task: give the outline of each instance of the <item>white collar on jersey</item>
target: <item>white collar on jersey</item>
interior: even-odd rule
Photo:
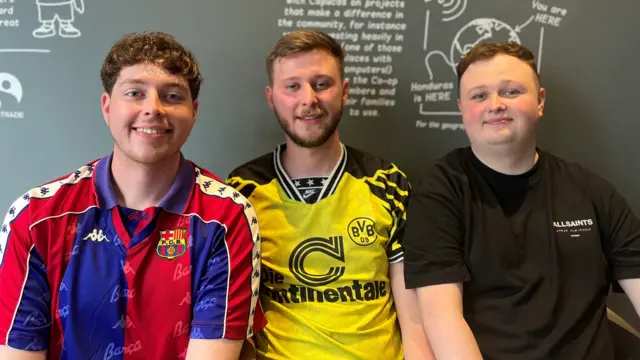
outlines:
[[[274,166],[278,179],[278,180],[288,197],[296,201],[307,203],[294,184],[286,172],[281,161],[281,153],[286,148],[286,144],[283,143],[274,150]],[[325,181],[318,197],[318,201],[331,195],[334,193],[346,167],[347,159],[347,152],[344,144],[341,144],[341,156],[328,178],[328,181]]]

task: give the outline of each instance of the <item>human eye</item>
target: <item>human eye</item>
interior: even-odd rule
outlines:
[[[165,96],[169,101],[176,102],[183,100],[184,98],[181,94],[174,92],[169,92],[171,93],[167,93]]]
[[[133,89],[125,92],[125,96],[130,97],[138,97],[142,96],[142,92],[139,90]]]
[[[486,94],[484,93],[476,93],[471,95],[471,100],[480,101],[484,101],[482,100],[486,99]]]
[[[317,89],[322,90],[329,88],[331,85],[330,81],[322,80],[317,82],[316,82],[314,87]]]
[[[287,90],[294,91],[298,89],[299,88],[298,84],[292,83],[290,84],[286,84],[285,87]]]
[[[517,89],[505,89],[503,92],[503,96],[508,97],[515,97],[520,94],[521,94],[521,91]]]

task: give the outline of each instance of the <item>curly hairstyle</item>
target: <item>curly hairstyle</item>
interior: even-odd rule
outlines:
[[[114,44],[104,60],[101,70],[100,75],[104,89],[107,93],[111,93],[120,73],[123,68],[145,62],[149,62],[163,68],[171,74],[181,76],[187,79],[192,99],[197,99],[202,81],[197,61],[192,53],[184,48],[173,36],[163,32],[145,32],[127,34]]]

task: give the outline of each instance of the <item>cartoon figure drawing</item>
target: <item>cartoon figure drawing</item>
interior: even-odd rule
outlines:
[[[55,24],[57,19],[59,25],[58,30],[59,36],[66,38],[75,38],[80,36],[82,32],[73,26],[74,16],[75,12],[83,14],[85,9],[84,0],[36,0],[38,11],[38,18],[41,26],[33,31],[33,36],[37,38],[48,38],[56,35],[56,28]]]

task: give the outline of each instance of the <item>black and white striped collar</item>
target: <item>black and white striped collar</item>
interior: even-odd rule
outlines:
[[[286,144],[280,144],[274,151],[274,165],[278,180],[283,188],[288,197],[296,201],[307,203],[286,172],[281,161],[281,155],[286,147]],[[323,185],[317,201],[326,198],[334,193],[344,172],[347,161],[347,152],[344,144],[341,144],[341,156],[339,160],[329,176],[328,179]]]

